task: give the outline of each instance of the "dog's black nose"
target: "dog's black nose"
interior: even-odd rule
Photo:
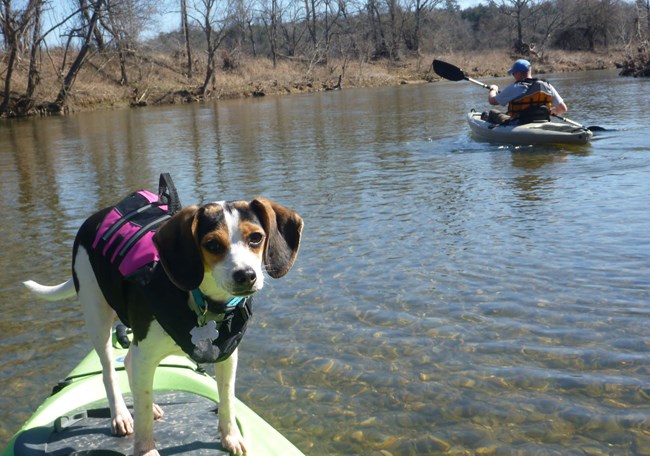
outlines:
[[[234,272],[233,277],[235,282],[239,285],[246,286],[250,286],[254,284],[256,280],[256,275],[255,271],[251,268],[244,268],[246,269],[241,269]]]

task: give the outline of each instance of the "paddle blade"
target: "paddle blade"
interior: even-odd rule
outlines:
[[[466,79],[464,72],[459,68],[449,63],[442,61],[438,60],[434,60],[432,65],[434,72],[443,78],[448,80],[455,81],[460,81]]]

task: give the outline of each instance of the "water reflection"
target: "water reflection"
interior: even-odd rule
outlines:
[[[302,249],[294,270],[282,281],[269,281],[256,312],[254,323],[241,348],[238,395],[308,454],[568,454],[641,454],[649,445],[650,418],[644,405],[650,395],[648,370],[647,239],[650,154],[640,126],[649,121],[647,111],[631,110],[645,86],[603,73],[585,73],[552,81],[564,93],[572,93],[571,112],[584,113],[590,124],[626,124],[626,133],[613,132],[583,148],[542,147],[514,149],[473,141],[462,121],[464,112],[485,99],[472,85],[449,83],[101,113],[31,121],[7,122],[0,127],[0,200],[3,210],[0,291],[4,317],[0,322],[0,379],[8,391],[0,400],[0,436],[5,440],[89,348],[75,302],[35,303],[18,284],[28,277],[55,284],[68,276],[71,243],[79,223],[93,211],[140,187],[155,188],[159,172],[171,171],[183,203],[268,196],[300,212],[306,223]],[[604,84],[617,86],[616,119],[598,117],[599,103],[586,94]]]

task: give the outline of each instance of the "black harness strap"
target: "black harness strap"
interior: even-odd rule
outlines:
[[[122,261],[124,257],[135,243],[139,241],[146,233],[150,231],[155,227],[159,225],[164,221],[172,217],[168,214],[164,214],[164,215],[141,227],[125,244],[120,250],[114,263],[119,266]]]
[[[149,203],[130,212],[124,215],[114,224],[102,235],[101,240],[104,243],[111,239],[114,234],[127,223],[135,218],[140,214],[155,206],[155,203]],[[103,248],[103,244],[99,244],[97,248]]]

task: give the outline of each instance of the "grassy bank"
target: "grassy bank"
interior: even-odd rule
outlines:
[[[473,77],[504,76],[514,57],[504,50],[485,53],[407,57],[396,63],[385,61],[331,61],[324,65],[300,60],[282,60],[274,67],[269,59],[256,59],[228,60],[231,69],[218,71],[214,91],[210,96],[215,99],[241,98],[258,96],[313,92],[342,88],[386,86],[413,83],[433,82],[440,79],[430,70],[433,57],[458,65]],[[79,74],[67,103],[65,112],[201,101],[199,90],[203,82],[204,67],[198,61],[192,78],[185,77],[182,61],[166,55],[146,55],[133,60],[128,66],[129,84],[119,84],[120,73],[117,60],[96,53],[89,60]],[[614,68],[621,57],[621,52],[595,53],[571,53],[559,51],[549,51],[541,58],[532,58],[535,74]],[[30,115],[46,114],[49,103],[55,100],[60,87],[60,56],[51,53],[44,59],[40,75],[41,79]],[[23,60],[14,74],[11,99],[18,100],[26,87],[28,60]]]

